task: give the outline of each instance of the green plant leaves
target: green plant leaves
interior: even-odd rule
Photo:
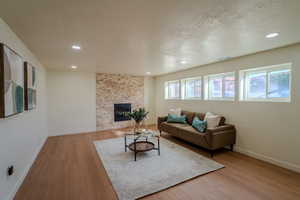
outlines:
[[[149,112],[146,111],[145,108],[137,108],[139,109],[134,109],[132,112],[128,113],[128,115],[131,119],[135,120],[136,123],[139,123],[145,119]]]

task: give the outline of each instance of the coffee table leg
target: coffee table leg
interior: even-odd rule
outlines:
[[[160,139],[158,137],[158,155],[160,155]]]
[[[127,152],[127,139],[125,135],[124,139],[125,145],[125,152]]]
[[[136,153],[137,155],[136,146],[136,141],[134,141],[134,155],[135,157],[134,158],[136,162]]]

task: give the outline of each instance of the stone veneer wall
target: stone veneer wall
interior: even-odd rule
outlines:
[[[111,74],[97,73],[96,76],[96,114],[97,130],[105,130],[110,129],[127,127],[132,125],[132,121],[114,122],[114,103],[132,103],[132,109],[144,106],[144,77],[140,76],[135,76],[115,74]]]

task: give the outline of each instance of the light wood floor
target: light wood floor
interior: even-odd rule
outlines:
[[[14,200],[116,200],[117,197],[103,166],[99,159],[92,141],[122,136],[123,131],[119,130],[93,133],[66,136],[50,137],[47,141],[17,194]],[[226,166],[222,169],[193,179],[164,191],[142,198],[148,200],[237,200],[281,200],[300,199],[300,174],[266,163],[235,152],[231,152],[222,150],[214,156],[214,160]],[[194,151],[205,156],[209,157],[208,153],[196,147],[175,139],[165,134],[165,137]]]

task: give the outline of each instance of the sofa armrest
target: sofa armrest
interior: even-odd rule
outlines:
[[[236,130],[234,125],[226,124],[225,124],[212,129],[207,129],[208,137],[210,139],[211,145],[211,149],[214,150],[228,145],[232,145],[236,143]]]
[[[164,122],[167,121],[167,116],[163,116],[165,117],[158,117],[157,123],[158,127],[159,131],[160,129],[161,122],[162,123]]]

